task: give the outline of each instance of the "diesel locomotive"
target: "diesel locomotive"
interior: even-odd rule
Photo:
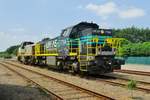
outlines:
[[[85,72],[91,74],[100,74],[112,72],[115,69],[120,69],[122,64],[124,64],[124,60],[116,59],[115,57],[116,49],[117,45],[118,47],[117,40],[118,39],[112,38],[112,30],[110,29],[100,29],[98,25],[95,23],[81,22],[73,26],[63,29],[61,33],[58,37],[52,39],[46,38],[36,43],[25,41],[27,42],[23,42],[19,48],[18,53],[18,60],[26,64],[34,64],[43,65],[43,64],[47,65],[47,66],[61,71],[66,70],[75,73],[81,72]]]

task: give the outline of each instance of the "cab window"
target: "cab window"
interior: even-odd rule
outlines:
[[[65,37],[69,36],[70,32],[71,32],[72,28],[67,28],[69,29],[64,29],[62,32],[62,36]]]

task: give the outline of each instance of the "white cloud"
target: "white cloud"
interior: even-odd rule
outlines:
[[[110,2],[100,5],[93,4],[91,3],[86,6],[86,10],[87,9],[93,12],[94,12],[98,15],[105,19],[109,16],[108,15],[112,14],[116,12],[117,12],[117,7],[115,3],[113,2]]]
[[[129,9],[122,11],[119,12],[119,16],[122,18],[126,18],[124,19],[130,18],[134,18],[141,17],[145,15],[145,11],[143,9],[137,8],[129,8]]]
[[[146,13],[144,10],[144,9],[134,7],[130,8],[132,7],[127,7],[129,8],[125,9],[118,5],[114,2],[107,2],[107,3],[99,5],[90,3],[84,7],[86,8],[86,9],[95,13],[103,19],[105,20],[106,19],[111,16],[115,15],[123,19],[135,18],[144,16]]]

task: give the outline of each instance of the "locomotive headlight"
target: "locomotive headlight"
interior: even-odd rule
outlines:
[[[113,63],[110,62],[107,64],[111,65]]]
[[[101,34],[104,34],[104,30],[101,30]]]

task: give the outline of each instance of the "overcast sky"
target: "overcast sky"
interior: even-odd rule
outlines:
[[[0,51],[4,51],[7,48],[12,45],[20,44],[23,41],[38,41],[45,37],[49,37],[52,38],[59,35],[62,29],[69,26],[77,23],[81,21],[95,22],[101,26],[99,27],[108,28],[122,28],[129,27],[133,25],[139,27],[144,27],[142,28],[150,27],[150,10],[149,3],[150,5],[150,0],[0,0]]]

